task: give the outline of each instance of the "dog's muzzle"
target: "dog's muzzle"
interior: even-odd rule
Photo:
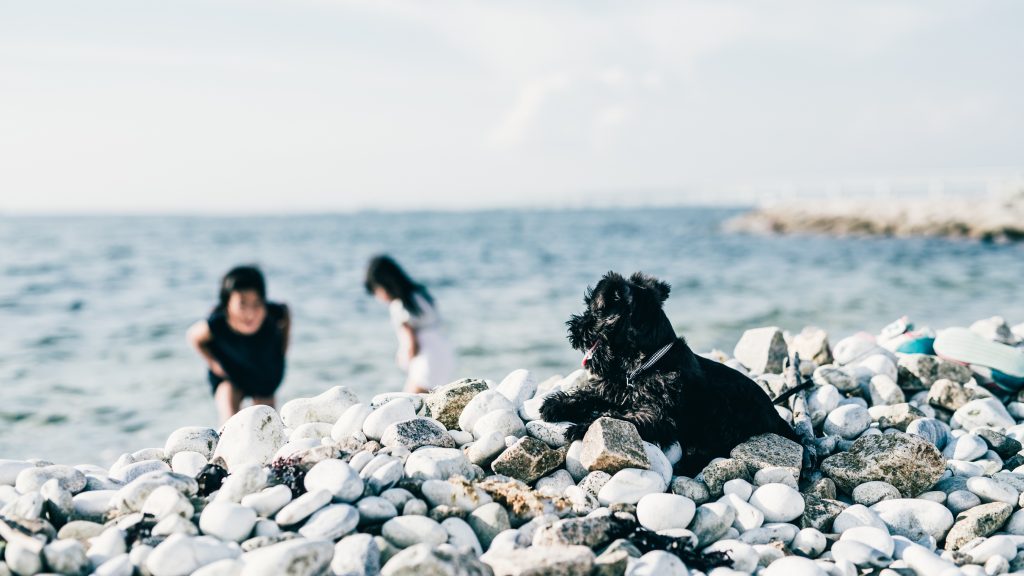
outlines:
[[[598,342],[595,342],[587,351],[584,356],[582,360],[581,367],[586,368],[588,362],[593,356],[596,349],[598,345]]]

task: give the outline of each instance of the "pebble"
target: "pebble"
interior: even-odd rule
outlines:
[[[477,421],[486,414],[495,411],[516,411],[517,406],[499,391],[495,390],[487,390],[475,395],[466,405],[458,419],[458,425],[461,430],[472,433]],[[474,434],[479,439],[479,435]]]
[[[655,550],[645,554],[634,562],[629,563],[625,576],[689,576],[689,571],[683,562],[676,555],[660,550]]]
[[[362,431],[368,439],[380,440],[388,427],[394,423],[412,419],[416,417],[416,411],[413,403],[409,398],[399,397],[391,400],[370,413],[363,422]]]
[[[373,537],[369,534],[354,534],[343,538],[335,545],[330,567],[332,573],[338,575],[346,574],[367,576],[371,576],[378,573],[380,569],[380,551]]]
[[[308,471],[304,479],[304,486],[309,491],[325,490],[330,494],[334,502],[353,502],[363,495],[364,483],[359,473],[354,470],[345,461],[334,459],[328,459],[317,463]]]
[[[325,423],[334,425],[347,409],[358,402],[358,397],[344,386],[335,386],[312,398],[297,398],[289,401],[282,406],[280,412],[281,418],[285,425],[293,429],[308,423]]]
[[[278,485],[267,488],[255,493],[248,494],[241,499],[241,504],[252,509],[260,516],[265,518],[273,516],[292,500],[292,495],[291,490],[286,486],[282,485]]]
[[[870,507],[886,525],[890,533],[904,536],[916,542],[927,535],[941,541],[952,526],[954,521],[952,513],[944,506],[935,502],[913,499],[894,499],[880,502]]]
[[[277,412],[271,406],[255,405],[243,409],[228,419],[222,428],[219,440],[214,452],[213,458],[221,458],[229,471],[244,464],[256,464],[262,466],[269,464],[272,457],[286,441],[284,424]]]
[[[472,431],[475,438],[479,438],[494,433],[499,433],[506,437],[508,436],[523,437],[526,433],[526,429],[522,420],[513,409],[501,409],[489,412],[477,419],[473,426]]]
[[[820,531],[813,528],[804,528],[797,533],[790,546],[794,553],[810,558],[816,558],[823,553],[827,545],[827,541],[824,535]]]
[[[852,495],[855,502],[866,506],[870,506],[882,500],[901,498],[900,491],[887,482],[879,481],[870,481],[859,485],[854,488]]]
[[[284,526],[294,525],[299,523],[311,515],[317,510],[330,503],[332,499],[332,494],[327,490],[321,489],[303,494],[286,505],[276,514],[274,519],[279,525]]]
[[[667,483],[662,475],[652,471],[634,468],[625,468],[615,473],[607,483],[598,492],[598,500],[603,505],[608,505],[614,503],[621,503],[636,504],[645,495],[664,492],[668,488]]]
[[[519,407],[527,400],[533,397],[537,390],[538,386],[537,382],[529,371],[524,369],[518,369],[508,374],[498,385],[495,390],[511,402],[514,407]]]
[[[373,408],[369,404],[357,403],[349,407],[338,419],[331,428],[331,438],[337,442],[341,442],[357,433],[362,433],[363,428],[366,418],[373,412]]]
[[[765,569],[760,572],[761,576],[827,576],[827,572],[812,560],[797,556],[786,556],[770,563]]]
[[[293,539],[254,550],[243,555],[244,568],[242,572],[242,576],[298,576],[306,574],[321,574],[327,569],[331,562],[334,552],[333,542],[302,539]]]
[[[954,412],[949,423],[955,428],[962,428],[966,430],[972,430],[979,427],[993,428],[998,430],[1013,427],[1016,423],[1007,411],[1003,403],[994,398],[983,398],[969,401]]]
[[[204,534],[212,535],[223,540],[239,542],[248,538],[257,519],[257,514],[252,508],[225,501],[214,501],[206,506],[200,517],[199,527]]]
[[[211,428],[195,426],[190,426],[177,429],[169,435],[163,449],[165,459],[172,460],[178,454],[182,452],[191,452],[196,453],[207,459],[212,458],[220,436]]]
[[[1004,502],[1013,505],[1017,505],[1020,494],[1017,489],[1010,485],[991,478],[983,477],[971,477],[967,481],[967,489],[975,494],[980,498],[982,502]]]
[[[645,495],[638,500],[636,510],[636,516],[641,525],[648,529],[656,532],[663,530],[677,528],[686,528],[694,516],[697,507],[692,500],[683,496],[672,494],[656,493]]]
[[[299,534],[311,540],[325,540],[333,542],[355,530],[360,518],[359,513],[355,507],[347,504],[333,504],[320,509],[310,516],[299,530]]]
[[[804,513],[804,500],[800,493],[789,486],[782,484],[767,484],[757,488],[750,497],[750,504],[762,511],[766,522],[786,522],[796,519]]]
[[[867,409],[861,406],[849,404],[837,408],[827,415],[824,425],[824,433],[828,435],[835,435],[847,439],[855,438],[865,431],[871,424],[871,416]]]
[[[982,503],[981,498],[973,492],[968,490],[958,490],[948,494],[945,504],[952,512],[955,515],[979,505]]]
[[[208,463],[208,459],[202,454],[194,451],[179,451],[171,459],[171,470],[176,473],[192,477],[197,476],[204,466]]]
[[[438,522],[423,516],[399,516],[384,523],[380,533],[392,544],[399,548],[404,548],[422,543],[435,546],[445,543],[448,538],[447,532]]]

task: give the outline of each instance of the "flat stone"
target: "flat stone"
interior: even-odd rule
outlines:
[[[213,456],[224,461],[229,472],[235,468],[247,464],[268,465],[276,452],[286,441],[284,425],[276,410],[268,406],[255,405],[243,409],[230,418],[222,427],[220,437]]]
[[[799,476],[800,470],[802,465],[803,449],[798,443],[773,433],[755,436],[733,448],[730,453],[730,457],[745,464],[750,477],[754,477],[760,470],[771,467],[779,467],[788,469],[793,471],[795,476]]]
[[[955,523],[945,536],[945,549],[955,551],[976,538],[988,536],[1003,526],[1009,518],[1013,510],[1013,506],[1000,502],[985,503],[962,512],[957,517]]]
[[[1018,490],[1013,486],[1009,484],[992,478],[979,476],[967,479],[967,489],[978,496],[982,502],[1002,502],[1012,505],[1017,505],[1020,494]]]
[[[291,400],[283,405],[280,410],[281,420],[290,428],[295,429],[304,424],[315,422],[326,423],[331,425],[335,424],[345,411],[358,402],[358,397],[344,386],[335,386],[312,398],[298,398]]]
[[[334,553],[334,543],[327,541],[300,538],[285,541],[260,548],[241,555],[244,566],[240,576],[301,576],[324,573],[330,564]]]
[[[528,436],[522,438],[496,458],[490,467],[497,473],[515,478],[526,483],[531,483],[561,466],[564,462],[564,452],[550,449],[543,441]]]
[[[653,471],[633,468],[625,468],[615,473],[612,477],[600,490],[598,494],[598,500],[603,505],[618,503],[636,504],[645,495],[665,492],[668,486],[663,476]]]
[[[459,418],[467,404],[478,394],[488,390],[488,386],[483,380],[468,378],[459,380],[437,388],[427,395],[424,401],[430,417],[438,421],[447,429],[458,429]]]
[[[534,547],[505,551],[491,551],[485,554],[480,559],[493,569],[494,576],[540,576],[556,574],[560,576],[590,576],[594,563],[595,553],[587,546],[555,546],[553,547]]]
[[[241,501],[242,505],[252,508],[260,517],[269,517],[275,514],[292,500],[292,495],[291,491],[287,486],[281,485],[277,485],[252,494],[245,495]]]
[[[411,451],[424,446],[434,446],[448,448],[456,448],[455,442],[444,427],[436,421],[426,418],[415,418],[394,423],[386,428],[381,438],[381,444],[386,447],[401,446]]]
[[[425,544],[420,544],[399,551],[389,559],[379,573],[383,576],[446,576],[450,575],[467,576],[489,576],[490,570],[471,552],[460,551],[453,545],[443,545],[435,548]]]
[[[448,537],[447,533],[439,523],[429,518],[422,516],[399,516],[384,523],[380,533],[390,542],[398,548],[404,548],[418,544],[427,544],[436,546],[447,542]]]
[[[360,520],[360,516],[356,508],[348,504],[333,504],[320,509],[310,516],[298,531],[300,535],[311,540],[324,540],[333,542],[350,533],[355,529]]]
[[[777,374],[782,372],[784,362],[788,354],[787,346],[783,337],[782,331],[777,327],[765,327],[746,330],[734,348],[733,357],[754,374],[772,373]]]
[[[1008,412],[1002,402],[994,398],[984,398],[969,401],[953,413],[950,423],[954,428],[959,427],[970,431],[980,427],[1002,429],[1013,427],[1017,423]]]
[[[833,480],[840,489],[850,494],[857,485],[870,481],[883,481],[892,485],[904,495],[913,496],[931,488],[945,472],[946,463],[935,446],[914,435],[897,432],[893,434],[866,436],[857,440],[849,450],[826,458],[821,465],[822,472]]]
[[[315,491],[305,493],[296,498],[281,509],[275,516],[275,521],[282,526],[288,526],[295,525],[301,522],[318,510],[331,502],[332,498],[332,493],[325,489],[320,489]]]
[[[880,502],[870,507],[885,524],[891,534],[903,536],[915,542],[926,536],[930,536],[941,542],[954,523],[952,513],[944,506],[935,502],[916,499],[894,499]]]

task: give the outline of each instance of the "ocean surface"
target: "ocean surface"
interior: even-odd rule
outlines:
[[[394,363],[396,344],[385,307],[363,292],[363,266],[371,255],[388,251],[433,292],[459,355],[458,375],[499,379],[513,369],[527,367],[540,378],[567,373],[579,366],[580,354],[568,348],[564,322],[581,308],[584,290],[608,270],[652,272],[673,284],[666,309],[678,332],[699,352],[717,347],[730,352],[745,328],[776,325],[795,332],[809,324],[827,329],[834,340],[860,330],[876,331],[902,314],[939,329],[998,314],[1015,323],[1024,322],[1024,244],[998,245],[936,239],[765,237],[723,233],[720,224],[739,211],[718,209],[615,209],[588,211],[509,211],[454,213],[364,213],[340,215],[228,218],[198,217],[1,217],[0,233],[0,458],[43,458],[58,462],[110,465],[120,453],[161,445],[172,430],[185,425],[217,425],[203,363],[184,341],[187,326],[207,315],[216,298],[220,275],[237,263],[258,263],[266,273],[270,299],[289,303],[294,317],[293,338],[279,401],[316,394],[332,385],[345,384],[366,400],[375,393],[400,389],[404,380]]]

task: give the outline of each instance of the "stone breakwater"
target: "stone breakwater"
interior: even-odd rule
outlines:
[[[760,233],[818,233],[836,235],[921,236],[961,237],[999,242],[1024,240],[1024,192],[996,200],[948,199],[940,201],[860,200],[839,200],[799,203],[782,203],[761,208],[740,216],[726,223],[726,228],[732,231]]]
[[[343,386],[285,404],[279,412],[260,405],[242,410],[221,428],[187,427],[173,431],[164,445],[124,454],[109,467],[0,460],[0,574],[198,575],[524,575],[528,574],[609,575],[760,574],[768,576],[883,574],[994,575],[1024,569],[1024,454],[1024,396],[1001,400],[991,395],[970,367],[925,354],[894,353],[892,339],[859,334],[830,345],[826,332],[810,328],[793,335],[768,327],[746,331],[731,355],[716,351],[708,355],[748,373],[773,397],[795,380],[782,374],[791,354],[801,355],[800,369],[814,384],[778,410],[786,419],[815,431],[816,469],[802,470],[802,446],[775,435],[756,436],[707,466],[696,478],[675,476],[672,467],[684,454],[678,443],[664,448],[643,441],[632,424],[610,418],[596,420],[582,441],[567,443],[564,424],[540,421],[539,408],[546,395],[585,384],[585,371],[538,381],[527,370],[517,370],[499,382],[461,379],[426,395],[384,394],[363,402]],[[1007,338],[1003,324],[985,332]]]

